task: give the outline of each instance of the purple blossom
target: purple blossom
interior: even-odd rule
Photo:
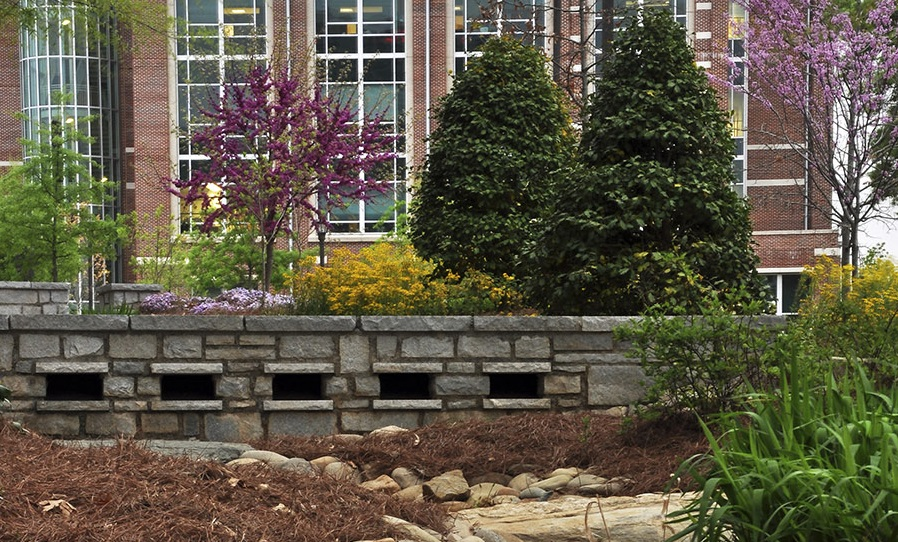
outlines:
[[[273,294],[256,290],[250,290],[243,288],[236,288],[224,292],[215,298],[199,297],[192,297],[188,299],[181,298],[170,292],[150,295],[140,306],[141,313],[148,314],[192,314],[196,315],[211,314],[253,314],[261,312],[268,313],[280,313],[289,312],[293,305],[293,300],[291,296],[283,294]]]

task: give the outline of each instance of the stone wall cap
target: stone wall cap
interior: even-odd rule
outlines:
[[[123,283],[107,283],[97,288],[97,293],[101,294],[107,292],[127,291],[148,292],[162,292],[162,285],[158,284],[145,284]]]
[[[9,330],[9,315],[0,315],[0,331],[4,331]]]
[[[279,332],[300,331],[323,332],[346,332],[355,330],[357,326],[357,318],[353,316],[320,316],[298,315],[296,316],[245,316],[246,330],[254,332]]]
[[[474,329],[478,331],[513,331],[517,332],[524,331],[528,332],[541,331],[581,331],[581,318],[574,316],[474,316]]]
[[[9,319],[9,329],[16,330],[78,331],[123,331],[128,329],[128,317],[123,315],[11,315]]]
[[[584,316],[582,319],[582,330],[585,332],[610,332],[622,325],[638,320],[638,316]]]
[[[131,329],[135,331],[184,331],[188,332],[197,331],[244,331],[244,317],[233,315],[139,315],[130,317]]]
[[[376,331],[380,332],[393,331],[432,332],[448,332],[467,331],[473,329],[473,316],[363,316],[359,319],[362,331]]]
[[[68,291],[70,284],[66,282],[38,282],[16,281],[0,281],[0,289],[17,289],[40,290],[64,290]]]

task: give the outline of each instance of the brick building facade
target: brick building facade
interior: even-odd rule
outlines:
[[[718,80],[726,79],[742,50],[733,22],[741,16],[728,1],[664,0],[538,0],[534,3],[508,0],[150,0],[167,4],[171,15],[180,18],[179,38],[172,42],[166,35],[145,36],[136,49],[120,51],[115,61],[114,112],[119,138],[108,151],[116,156],[109,177],[121,179],[120,211],[137,213],[141,229],[164,225],[169,221],[187,231],[195,224],[195,217],[162,187],[166,176],[188,174],[203,157],[193,154],[181,132],[189,130],[205,96],[215,92],[231,67],[246,59],[246,52],[264,41],[263,54],[276,56],[311,50],[328,74],[322,82],[333,91],[351,90],[363,112],[387,113],[397,133],[406,134],[397,150],[395,187],[386,200],[359,205],[332,214],[335,230],[328,235],[328,243],[363,244],[382,236],[384,223],[392,227],[401,208],[390,204],[410,197],[405,188],[407,173],[424,161],[427,134],[434,128],[430,110],[451,87],[453,75],[486,36],[502,32],[524,32],[553,59],[555,76],[577,97],[582,86],[579,77],[592,71],[601,54],[601,39],[619,20],[602,16],[642,4],[663,4],[684,27],[696,53],[696,62]],[[801,269],[839,244],[829,216],[807,203],[805,168],[793,153],[762,134],[778,124],[762,107],[719,83],[720,107],[734,111],[736,189],[750,200],[761,269],[779,293],[780,309],[786,312]],[[0,130],[0,165],[21,161],[21,123],[9,115],[22,110],[24,89],[43,81],[23,67],[21,47],[7,40],[0,47]],[[315,243],[307,226],[295,241],[301,246]],[[61,67],[67,62],[63,41],[57,53]],[[146,247],[136,246],[130,250],[146,255]],[[55,60],[52,46],[47,53],[51,66]],[[126,264],[123,279],[134,278]]]

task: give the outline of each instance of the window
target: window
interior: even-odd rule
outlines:
[[[744,60],[745,53],[744,49],[743,26],[745,22],[745,11],[743,6],[731,1],[728,32],[729,54],[729,60],[731,67],[731,80],[733,85],[730,91],[730,104],[732,135],[735,148],[733,167],[734,176],[733,183],[733,189],[741,196],[745,196],[745,182],[746,178],[745,153],[746,139],[745,124],[747,112],[747,99],[745,91],[746,75]]]
[[[404,212],[406,199],[405,182],[406,173],[405,140],[401,135],[405,132],[406,89],[404,0],[316,0],[316,53],[325,93],[338,96],[358,111],[358,119],[381,116],[384,129],[400,136],[394,144],[394,152],[398,155],[393,161],[381,164],[375,174],[380,179],[392,179],[390,189],[385,193],[365,202],[349,201],[344,207],[328,209],[331,231],[338,233],[380,233],[394,230],[398,216]]]
[[[687,24],[686,0],[597,0],[595,7],[595,38],[594,43],[596,50],[596,71],[601,72],[602,57],[610,53],[614,34],[627,25],[629,20],[635,16],[640,8],[656,8],[669,9],[672,13],[673,18],[685,28]]]
[[[801,272],[795,272],[789,273],[766,275],[770,289],[771,301],[775,303],[776,314],[796,314],[803,296],[801,285]]]
[[[177,102],[179,137],[179,176],[186,179],[206,158],[192,148],[190,139],[191,133],[205,122],[202,111],[209,109],[221,98],[222,82],[238,82],[254,62],[264,59],[267,51],[265,0],[177,0],[176,13],[178,19],[177,60]],[[202,222],[199,205],[186,205],[182,200],[180,211],[181,229],[183,233],[194,231]]]
[[[454,10],[455,24],[455,72],[464,71],[468,57],[476,56],[479,49],[490,37],[498,35],[513,35],[521,37],[525,43],[543,47],[545,43],[545,10],[542,0],[537,0],[530,2],[518,0],[502,0],[491,2],[487,0],[455,0]]]

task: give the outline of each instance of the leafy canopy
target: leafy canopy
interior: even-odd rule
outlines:
[[[684,31],[665,11],[644,10],[638,24],[631,24],[620,34],[588,106],[580,150],[580,164],[563,173],[554,207],[529,251],[534,267],[528,286],[534,302],[550,313],[597,314],[637,314],[661,300],[694,307],[707,292],[744,288],[752,295],[761,296],[764,288],[755,270],[757,259],[751,248],[751,230],[746,203],[731,190],[733,149],[728,124],[705,74],[694,63],[694,56],[685,39]]]
[[[575,141],[562,92],[548,76],[544,54],[509,37],[491,39],[483,47],[481,56],[471,59],[466,70],[458,74],[451,92],[440,102],[435,114],[437,126],[430,139],[430,151],[414,193],[410,223],[410,239],[421,257],[437,261],[443,269],[463,274],[470,270],[482,271],[497,278],[514,273],[522,245],[532,229],[532,223],[551,196],[551,173],[570,161]]]

